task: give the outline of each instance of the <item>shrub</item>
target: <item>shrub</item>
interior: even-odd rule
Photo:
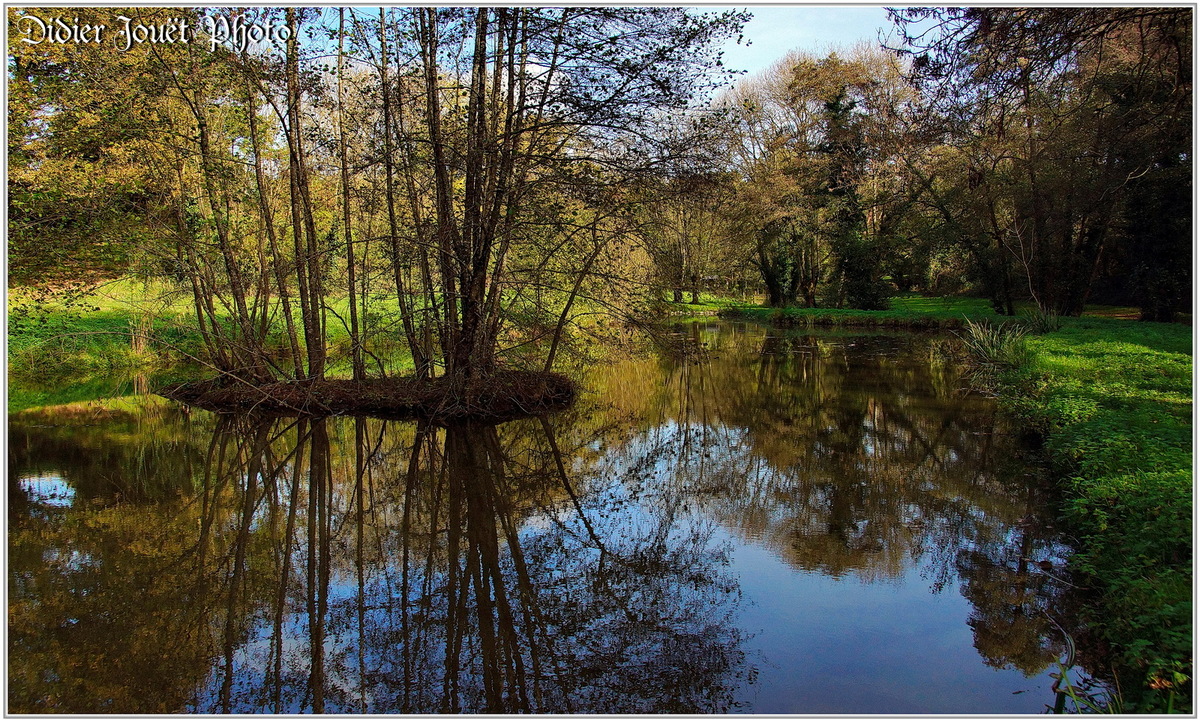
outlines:
[[[984,321],[976,322],[965,318],[963,333],[957,334],[962,339],[970,353],[981,363],[1003,368],[1015,368],[1028,364],[1033,356],[1025,343],[1026,330],[1023,326],[1015,323],[990,324]]]

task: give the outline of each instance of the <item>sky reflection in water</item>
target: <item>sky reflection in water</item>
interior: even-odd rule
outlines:
[[[972,395],[936,336],[803,336],[715,322],[682,328],[678,351],[632,358],[589,369],[579,405],[549,418],[448,428],[361,418],[262,421],[183,412],[163,402],[111,411],[59,407],[14,418],[10,427],[10,712],[252,712],[935,713],[1040,713],[1051,700],[1047,667],[1062,653],[1050,616],[1061,618],[1065,587],[1035,563],[1059,563],[1066,551],[1042,516],[1045,503],[1029,483],[1019,447],[987,400]],[[43,494],[51,477],[66,483]]]

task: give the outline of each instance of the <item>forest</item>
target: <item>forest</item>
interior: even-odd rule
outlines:
[[[1060,515],[1078,542],[1073,570],[1094,595],[1081,603],[1096,632],[1089,652],[1128,682],[1108,711],[1191,711],[1191,328],[1193,296],[1192,7],[890,7],[891,39],[816,52],[796,49],[754,75],[728,67],[718,48],[741,33],[751,13],[662,6],[570,7],[8,7],[7,343],[10,415],[74,388],[86,398],[81,369],[156,373],[153,391],[202,408],[419,416],[425,421],[501,421],[569,406],[579,392],[580,366],[606,351],[650,345],[699,364],[705,347],[663,329],[667,320],[714,317],[802,328],[820,326],[955,330],[974,360],[976,384],[1042,440],[1047,468],[1062,482]],[[804,403],[773,410],[790,425]]]
[[[381,348],[401,345],[417,378],[486,376],[501,366],[552,366],[574,331],[651,317],[661,299],[764,295],[769,306],[883,309],[897,292],[982,295],[1003,315],[1029,299],[1044,313],[1073,317],[1089,302],[1137,306],[1144,320],[1169,321],[1189,307],[1191,115],[1190,13],[1180,8],[896,10],[891,13],[906,42],[894,50],[863,45],[822,56],[794,52],[753,78],[723,73],[712,44],[736,31],[744,17],[645,7],[614,9],[249,9],[235,13],[236,25],[273,29],[272,43],[79,43],[34,42],[32,16],[51,26],[61,13],[47,9],[10,9],[9,196],[9,283],[64,287],[125,276],[154,280],[187,297],[204,347],[198,356],[216,372],[250,382],[323,378],[331,364],[346,361],[355,380],[381,373]],[[179,21],[177,10],[137,8],[127,13],[146,28]],[[72,24],[117,26],[117,9],[72,10]]]

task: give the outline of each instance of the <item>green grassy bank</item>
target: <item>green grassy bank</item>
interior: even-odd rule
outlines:
[[[879,311],[791,307],[783,309],[729,302],[721,307],[720,315],[725,318],[756,321],[784,327],[872,327],[924,329],[962,329],[965,315],[975,319],[998,318],[986,299],[966,298],[929,298],[913,294],[892,298],[890,309]],[[698,308],[693,305],[679,304],[689,309]]]
[[[43,406],[84,401],[128,392],[139,378],[153,388],[165,382],[212,375],[197,361],[206,355],[189,296],[157,283],[148,285],[126,279],[107,283],[91,292],[64,302],[63,295],[40,297],[24,287],[8,290],[8,413]],[[383,360],[390,374],[413,368],[405,347],[388,328],[398,328],[398,311],[388,308],[371,316],[375,335],[369,349]],[[347,377],[351,374],[349,333],[338,319],[348,316],[347,299],[332,299],[328,323],[328,341],[331,364],[326,371],[330,377]],[[285,325],[281,317],[274,317],[266,343],[282,357],[286,355]]]
[[[1119,685],[1123,712],[1191,711],[1192,643],[1192,330],[1189,326],[1096,318],[1068,319],[1058,331],[1025,339],[1032,356],[1028,363],[999,375],[1002,402],[1043,436],[1046,456],[1063,485],[1065,519],[1079,543],[1072,567],[1094,594],[1086,613],[1089,626],[1112,649]]]
[[[7,403],[9,414],[27,408],[89,400],[103,396],[126,393],[134,378],[155,374],[185,361],[188,356],[199,353],[201,340],[185,310],[164,307],[151,316],[134,307],[106,298],[88,298],[87,302],[72,304],[32,302],[19,291],[10,291],[8,301],[7,349],[8,355]]]

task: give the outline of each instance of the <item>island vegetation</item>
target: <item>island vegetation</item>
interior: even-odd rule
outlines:
[[[571,403],[570,362],[654,329],[667,316],[710,313],[782,325],[895,327],[954,331],[976,355],[977,381],[1042,438],[1077,548],[1072,571],[1089,593],[1090,644],[1120,685],[1109,707],[1129,712],[1191,711],[1192,643],[1192,8],[915,8],[890,10],[899,38],[892,47],[858,46],[824,54],[792,52],[766,71],[740,79],[722,67],[716,46],[739,31],[746,15],[662,7],[252,8],[230,11],[239,23],[276,29],[270,43],[13,43],[9,44],[9,411],[89,395],[89,382],[121,369],[155,375],[159,393],[208,408],[420,416],[494,421]],[[205,8],[71,8],[73,23],[112,26],[118,14],[149,26],[187,17],[200,28]],[[35,17],[51,24],[62,8],[9,8],[10,39]]]

